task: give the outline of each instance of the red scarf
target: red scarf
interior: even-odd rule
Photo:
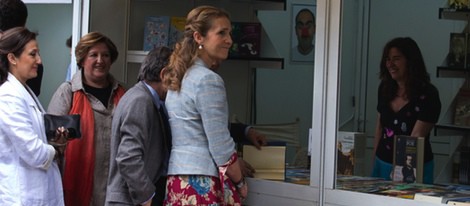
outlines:
[[[65,164],[63,180],[63,187],[64,191],[65,205],[70,206],[85,206],[90,204],[93,188],[94,166],[95,155],[94,142],[94,119],[93,110],[87,97],[83,90],[79,90],[73,93],[73,98],[72,107],[69,114],[81,114],[81,128],[82,138],[69,141],[65,154]],[[116,90],[112,100],[115,107],[124,93],[125,92],[123,88],[119,86]]]

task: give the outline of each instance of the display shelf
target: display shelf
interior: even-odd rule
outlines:
[[[284,58],[268,58],[264,57],[254,58],[253,57],[247,58],[233,57],[235,58],[228,58],[228,60],[237,61],[248,61],[249,63],[250,68],[266,68],[279,69],[283,69],[284,67]],[[148,53],[148,51],[129,50],[128,52],[127,50],[127,62],[130,63],[142,63],[144,59]]]
[[[470,73],[470,70],[464,68],[450,67],[442,66],[438,66],[436,72],[436,77],[443,78],[468,78]]]
[[[463,20],[469,22],[470,20],[470,10],[468,9],[463,9],[443,8],[439,8],[439,19],[458,20]],[[436,76],[439,77],[461,78],[468,78],[469,76],[469,70],[465,68],[452,67],[444,66],[438,66],[436,72]]]
[[[439,8],[439,19],[459,20],[463,20],[468,21],[470,17],[470,10],[468,9],[461,9],[443,8]]]
[[[448,130],[461,132],[466,133],[470,133],[470,126],[464,126],[456,125],[448,123],[439,123],[434,126],[434,132],[437,137],[438,131],[439,130]]]

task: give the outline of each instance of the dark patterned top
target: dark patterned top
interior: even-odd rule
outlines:
[[[433,85],[429,84],[419,89],[419,95],[417,97],[411,98],[408,103],[401,108],[398,112],[394,112],[390,106],[390,102],[386,102],[380,95],[381,87],[380,85],[379,90],[377,110],[380,114],[380,120],[382,127],[382,134],[377,149],[376,156],[380,159],[391,164],[393,161],[393,139],[394,135],[411,135],[411,133],[417,120],[420,120],[424,122],[435,123],[438,121],[441,109],[441,104],[438,90]],[[424,162],[427,162],[433,159],[433,155],[429,139],[430,134],[426,134],[425,141]]]

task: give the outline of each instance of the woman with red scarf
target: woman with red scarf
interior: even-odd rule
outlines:
[[[82,137],[69,142],[65,152],[65,164],[63,170],[63,180],[65,204],[69,206],[73,205],[82,206],[93,205],[100,206],[104,205],[106,192],[109,161],[112,114],[119,100],[124,93],[124,89],[113,77],[109,72],[118,55],[117,47],[109,38],[98,32],[91,32],[82,37],[75,48],[76,61],[79,68],[70,81],[65,82],[57,89],[50,102],[48,109],[48,113],[60,115],[69,114],[81,114],[81,122]],[[94,169],[100,167],[99,171]]]

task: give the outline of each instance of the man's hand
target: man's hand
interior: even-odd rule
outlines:
[[[265,135],[258,132],[253,128],[250,128],[248,131],[247,135],[247,139],[249,139],[252,144],[258,149],[261,149],[261,146],[263,146],[267,144],[266,136]]]

